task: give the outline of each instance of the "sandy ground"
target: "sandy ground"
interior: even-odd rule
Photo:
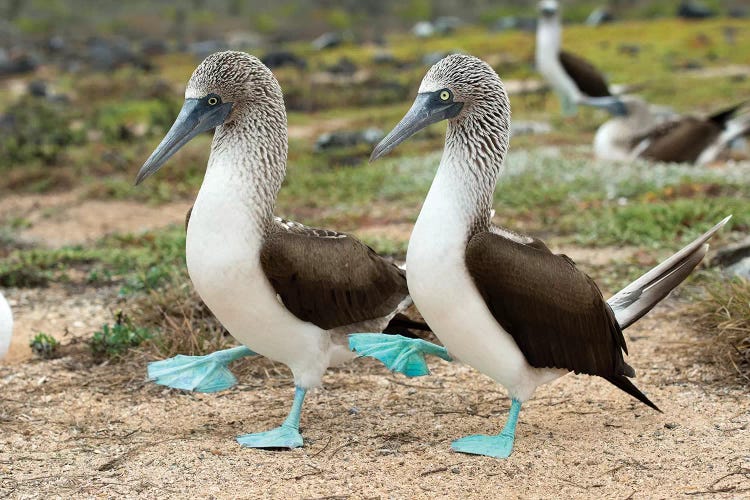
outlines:
[[[66,245],[90,243],[108,234],[121,233],[135,233],[163,227],[173,223],[183,223],[187,211],[193,203],[187,201],[175,202],[154,206],[145,203],[129,201],[110,201],[82,199],[78,191],[50,195],[16,195],[6,196],[0,199],[0,221],[8,221],[16,218],[24,220],[27,226],[18,230],[18,236],[22,241],[50,247],[58,247]]]
[[[269,429],[284,420],[293,388],[286,368],[261,358],[244,360],[237,369],[242,385],[220,394],[191,394],[159,387],[144,380],[146,358],[119,364],[92,365],[82,346],[68,347],[66,357],[50,361],[28,361],[0,366],[0,497],[21,498],[138,496],[148,498],[196,496],[222,498],[471,498],[526,497],[666,498],[689,495],[739,498],[750,493],[750,399],[745,389],[735,385],[693,345],[702,339],[681,316],[685,306],[671,300],[627,331],[632,363],[639,372],[637,383],[665,412],[655,413],[601,380],[582,376],[568,376],[540,389],[522,411],[514,454],[507,461],[451,453],[449,441],[468,434],[499,432],[510,405],[501,388],[468,367],[432,359],[433,376],[416,379],[393,375],[371,360],[358,360],[325,376],[325,388],[308,396],[302,418],[305,448],[282,452],[242,449],[234,442],[235,435]]]

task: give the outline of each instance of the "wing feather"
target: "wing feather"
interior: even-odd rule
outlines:
[[[277,221],[277,227],[268,235],[261,251],[261,264],[267,277],[287,309],[301,320],[310,322],[326,330],[370,320],[386,317],[396,311],[399,304],[409,295],[404,271],[380,256],[370,248],[352,236],[332,231],[309,228],[295,223],[289,227],[280,227],[281,222]]]
[[[471,276],[496,320],[514,339],[530,364],[536,367],[561,368],[580,373],[603,376],[634,375],[633,370],[623,361],[623,351],[627,352],[622,332],[609,305],[605,302],[597,285],[566,256],[553,254],[544,247],[521,244],[486,231],[473,236],[467,245],[466,262]]]

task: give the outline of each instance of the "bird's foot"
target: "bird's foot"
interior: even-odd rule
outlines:
[[[236,438],[238,443],[243,447],[269,449],[284,448],[291,449],[303,446],[303,439],[297,428],[283,423],[282,425],[274,429],[265,432],[246,434]]]
[[[242,357],[256,355],[252,350],[242,346],[215,352],[202,356],[193,356],[179,355],[165,360],[148,363],[148,378],[158,384],[177,389],[200,392],[215,392],[232,388],[238,381],[227,367],[229,363]]]
[[[457,452],[478,455],[488,456],[501,459],[508,458],[512,453],[514,442],[514,436],[503,433],[495,436],[485,435],[472,435],[453,441],[451,445],[451,449]]]
[[[434,355],[448,361],[453,361],[445,348],[420,339],[407,338],[400,335],[394,335],[368,333],[354,334],[349,336],[349,348],[363,356],[372,357],[379,360],[390,370],[402,373],[409,377],[423,376],[430,374],[425,358],[425,354]]]

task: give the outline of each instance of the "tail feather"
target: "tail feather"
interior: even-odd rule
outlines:
[[[398,313],[390,321],[387,326],[383,331],[383,333],[404,336],[408,338],[418,338],[418,336],[413,334],[410,330],[415,330],[428,332],[432,331],[428,325],[423,322],[413,321],[404,314]]]
[[[716,112],[708,117],[708,120],[723,128],[727,123],[739,109],[743,107],[748,101],[743,101],[732,106]]]
[[[730,220],[731,214],[695,240],[627,286],[608,300],[610,305],[620,326],[623,330],[642,317],[664,298],[691,273],[704,257],[708,249],[707,241]]]
[[[663,412],[624,375],[615,375],[610,377],[604,377],[606,380],[625,392],[637,399],[648,406],[661,413]]]
[[[723,151],[728,148],[731,142],[738,138],[750,132],[750,115],[746,114],[732,119],[727,122],[722,132],[701,154],[696,162],[699,166],[714,162]]]

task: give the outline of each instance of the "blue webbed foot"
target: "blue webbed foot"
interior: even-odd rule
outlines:
[[[402,373],[409,377],[423,376],[430,374],[425,358],[425,354],[434,355],[448,361],[453,361],[445,348],[421,339],[413,339],[398,335],[368,333],[349,335],[349,348],[363,356],[372,357],[379,360],[390,370]]]
[[[177,389],[200,392],[215,392],[228,389],[236,385],[237,380],[227,367],[229,363],[242,357],[256,355],[252,350],[242,346],[215,352],[204,356],[193,356],[179,355],[165,360],[148,363],[148,378],[158,384]]]
[[[265,432],[247,434],[237,437],[237,441],[242,447],[257,448],[287,448],[291,449],[303,446],[303,439],[297,428],[284,424],[276,428]]]
[[[300,416],[303,402],[306,394],[306,389],[296,386],[293,404],[289,414],[282,425],[274,429],[264,432],[248,434],[236,437],[238,442],[243,447],[270,449],[279,448],[286,448],[291,449],[303,446],[303,438],[299,432]]]
[[[453,441],[451,445],[452,450],[463,453],[488,456],[498,458],[508,458],[513,450],[514,440],[514,436],[501,434],[496,436],[482,435],[472,435]]]
[[[510,409],[508,419],[500,434],[496,436],[482,435],[472,435],[453,441],[451,445],[452,450],[463,453],[478,455],[488,456],[501,459],[508,458],[511,454],[513,449],[517,422],[521,407],[521,402],[516,399],[512,399],[512,403]]]

